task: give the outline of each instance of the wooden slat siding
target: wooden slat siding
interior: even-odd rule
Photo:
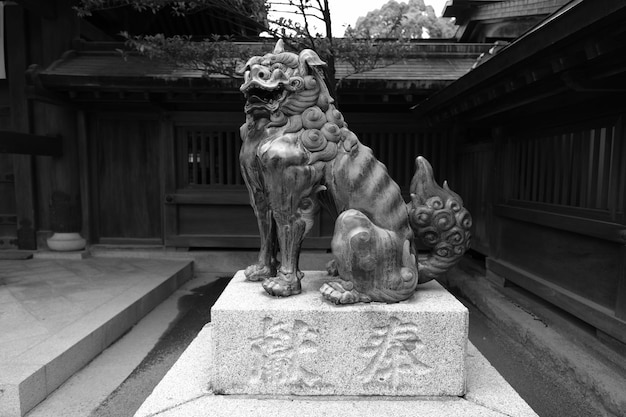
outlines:
[[[409,167],[411,167],[414,171],[415,169],[415,165],[414,161],[416,157],[416,156],[412,155],[405,147],[404,164],[403,162],[404,166]],[[410,134],[407,132],[401,132],[399,138],[403,143],[407,143],[409,142]],[[402,149],[402,145],[399,145],[399,148]]]
[[[571,137],[572,139],[572,148],[570,160],[571,160],[571,166],[570,170],[571,174],[570,185],[571,193],[567,205],[572,206],[579,206],[580,202],[580,164],[582,148],[580,132],[573,132]]]
[[[550,197],[551,204],[558,205],[562,188],[563,166],[563,156],[560,152],[560,134],[550,135],[548,139],[551,147],[552,162],[552,172],[553,188]]]
[[[241,172],[239,161],[239,156],[241,148],[242,142],[238,132],[232,132],[231,135],[231,139],[235,145],[234,154],[237,162],[234,164],[235,174],[235,181],[237,185],[243,185],[244,183],[243,178]]]
[[[217,147],[216,144],[218,137],[214,131],[209,133],[208,137],[209,139],[209,151],[208,158],[210,170],[210,184],[219,184],[219,181],[217,177],[217,166],[218,160],[216,152]]]
[[[226,133],[225,142],[226,140],[226,170],[227,174],[226,179],[226,183],[230,184],[234,184],[235,182],[234,178],[235,174],[234,170],[235,170],[235,155],[233,150],[235,145],[234,144],[234,139],[232,134]]]
[[[556,205],[567,205],[564,201],[564,196],[570,195],[570,191],[567,187],[569,172],[568,173],[569,148],[567,147],[566,134],[558,134],[555,138],[555,145],[558,158],[559,169],[557,169],[557,178],[559,186],[557,192],[555,192],[554,199]]]
[[[198,184],[198,153],[197,144],[199,137],[199,133],[191,133],[191,146],[192,156],[191,161],[192,165],[192,169],[191,184]]]
[[[588,187],[587,200],[589,206],[594,206],[596,201],[597,191],[598,171],[594,168],[597,166],[599,149],[599,133],[597,129],[591,129],[590,134],[590,146],[588,172]]]
[[[618,159],[620,167],[617,171],[617,179],[615,187],[616,191],[615,195],[619,197],[616,203],[616,208],[623,213],[622,222],[626,225],[626,193],[622,190],[626,189],[626,133],[623,122],[623,116],[620,116],[616,125],[616,132],[615,139],[617,144],[621,147],[620,152],[616,152],[616,158]]]
[[[590,153],[592,148],[592,137],[590,131],[583,131],[581,134],[581,142],[582,146],[581,155],[581,165],[580,169],[581,173],[580,178],[581,178],[580,199],[579,207],[587,207],[589,199],[588,198],[589,170],[590,164],[589,162],[591,157]]]
[[[624,194],[624,191],[619,189],[620,159],[622,155],[622,150],[623,144],[620,137],[621,123],[622,118],[619,116],[613,128],[613,134],[612,149],[610,153],[610,173],[608,181],[608,198],[607,202],[612,222],[613,221],[618,221],[617,216],[617,212],[619,211],[618,204],[618,194]]]
[[[534,201],[536,201],[538,196],[537,195],[539,188],[539,151],[540,147],[538,141],[540,140],[536,138],[533,142],[532,153],[532,158],[531,156],[532,164],[532,181],[530,194],[530,198]]]
[[[219,166],[219,172],[220,184],[228,184],[227,179],[228,160],[224,159],[227,155],[227,148],[228,132],[219,132],[219,138],[218,149],[217,154],[222,156],[221,162]]]
[[[604,163],[606,151],[606,129],[603,127],[597,129],[598,144],[597,165],[597,170],[595,171],[597,176],[596,192],[596,196],[595,207],[600,208],[607,208],[604,204],[604,193],[603,195],[605,180],[605,167]]]
[[[590,126],[574,128],[565,132],[546,134],[527,134],[522,138],[509,139],[504,151],[513,158],[510,168],[505,169],[505,174],[511,183],[514,191],[511,196],[512,201],[544,203],[559,207],[569,206],[602,211],[614,219],[623,217],[624,209],[617,203],[623,181],[618,180],[620,174],[622,146],[619,142],[615,121],[603,120]]]
[[[611,164],[612,154],[614,151],[614,130],[612,125],[602,129],[605,133],[605,148],[603,153],[602,151],[602,164],[601,171],[603,174],[603,179],[601,192],[602,200],[602,205],[610,212],[614,211],[609,202],[610,198],[609,193],[612,174],[614,172]]]
[[[208,138],[204,135],[198,131],[197,135],[197,139],[200,143],[200,156],[199,160],[200,166],[200,174],[199,178],[200,180],[200,184],[207,184],[207,161],[206,155],[207,155],[206,143]],[[210,183],[214,183],[213,175],[211,169],[210,174],[211,174],[209,179]],[[212,161],[208,161],[209,162],[208,166],[211,167],[212,165]],[[213,152],[210,152],[209,157],[213,156]]]

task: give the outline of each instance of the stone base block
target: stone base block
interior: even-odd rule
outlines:
[[[212,325],[208,324],[199,334],[137,411],[134,417],[206,417],[257,417],[262,416],[285,417],[307,417],[330,416],[355,417],[372,416],[416,417],[439,417],[444,416],[467,417],[538,417],[533,411],[475,348],[470,342],[466,358],[467,376],[467,389],[465,397],[384,397],[350,396],[274,396],[218,395],[211,391],[210,371],[216,364],[212,362],[209,347],[212,343]]]
[[[461,396],[465,394],[465,363],[468,329],[468,310],[435,281],[420,286],[411,299],[394,305],[377,303],[337,306],[324,300],[318,290],[322,283],[330,279],[325,272],[305,272],[302,294],[286,298],[274,298],[265,293],[260,284],[245,281],[244,273],[239,271],[211,310],[213,333],[211,349],[213,363],[211,385],[214,392],[221,394],[336,396],[380,395],[385,396]]]

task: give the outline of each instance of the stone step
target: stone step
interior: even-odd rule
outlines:
[[[120,337],[143,317],[193,275],[193,263],[188,260],[88,258],[84,259],[36,259],[24,261],[3,261],[0,265],[0,338],[0,417],[22,416]]]

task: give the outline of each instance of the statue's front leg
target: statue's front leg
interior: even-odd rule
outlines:
[[[284,297],[301,293],[301,285],[300,281],[303,275],[298,266],[301,247],[304,238],[306,227],[305,221],[295,215],[288,213],[275,213],[277,237],[281,250],[281,265],[277,272],[276,276],[266,279],[263,283],[264,289],[271,295]]]
[[[270,277],[276,276],[276,272],[277,262],[276,258],[277,252],[276,231],[273,217],[268,200],[263,189],[255,184],[260,182],[254,180],[246,169],[242,169],[244,179],[249,191],[251,205],[256,216],[261,242],[257,262],[247,267],[244,273],[248,281],[262,281]]]
[[[270,277],[276,276],[277,270],[277,249],[276,227],[271,210],[267,209],[262,211],[255,209],[261,242],[257,263],[247,266],[244,273],[248,281],[262,281]]]

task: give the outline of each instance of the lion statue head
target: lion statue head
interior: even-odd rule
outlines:
[[[246,99],[245,112],[255,118],[269,118],[273,121],[279,121],[294,115],[303,113],[308,107],[317,106],[324,111],[328,110],[329,104],[333,101],[325,84],[321,67],[327,66],[325,62],[321,60],[317,53],[310,49],[305,49],[298,54],[285,51],[282,39],[277,41],[273,52],[260,56],[255,56],[249,59],[243,67],[244,75],[244,82],[240,88]]]

